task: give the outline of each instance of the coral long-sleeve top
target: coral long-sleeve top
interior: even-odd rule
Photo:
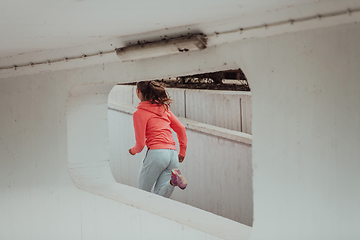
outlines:
[[[170,110],[166,110],[162,105],[152,104],[148,101],[140,102],[136,110],[133,115],[133,122],[134,126],[136,143],[134,147],[130,149],[133,154],[138,153],[142,151],[145,145],[150,149],[172,149],[176,150],[175,143],[172,136],[171,128],[176,132],[179,142],[180,149],[179,154],[181,156],[185,156],[187,145],[187,138],[185,128],[176,117]]]

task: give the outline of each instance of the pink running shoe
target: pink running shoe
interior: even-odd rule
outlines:
[[[174,169],[171,171],[172,175],[171,176],[171,180],[174,186],[178,186],[179,188],[183,190],[185,189],[187,185],[187,181],[185,177],[181,175],[181,173],[179,169]]]

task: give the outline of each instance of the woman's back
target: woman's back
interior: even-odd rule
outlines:
[[[146,146],[150,149],[175,149],[175,141],[173,140],[171,128],[172,122],[172,116],[173,114],[169,111],[164,109],[163,105],[152,104],[148,101],[144,101],[139,104],[138,109],[134,114],[133,119],[134,121],[135,133],[139,135],[134,137],[140,140],[138,141],[143,143],[143,133],[145,133],[145,142]],[[145,129],[142,129],[142,127],[145,123]],[[138,147],[143,147],[142,144]]]

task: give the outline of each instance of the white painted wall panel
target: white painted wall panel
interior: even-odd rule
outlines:
[[[233,130],[240,131],[251,134],[251,105],[241,106],[245,104],[251,104],[251,101],[242,101],[243,98],[251,100],[251,93],[230,91],[198,90],[187,90],[186,95],[186,117],[190,119],[225,128]],[[242,108],[248,109],[249,112],[244,112],[243,114]],[[243,130],[243,125],[244,125],[245,132]],[[245,117],[250,118],[245,120]]]
[[[250,226],[252,226],[253,218],[252,164],[251,145],[244,144],[219,137],[203,134],[193,130],[187,130],[189,145],[186,160],[181,166],[182,172],[186,175],[188,182],[188,186],[185,192],[176,191],[173,196],[174,199],[189,204]]]
[[[145,155],[145,151],[139,154],[132,158],[129,154],[128,150],[133,147],[135,140],[133,124],[132,119],[132,115],[128,114],[120,114],[119,112],[112,110],[108,110],[109,122],[109,136],[110,164],[113,175],[116,181],[130,186],[137,187],[138,185],[138,173],[143,159]]]
[[[122,102],[126,104],[134,104],[133,101],[134,97],[136,97],[136,93],[134,90],[134,86],[128,85],[116,85],[109,94],[109,99],[111,99],[114,101],[118,101]]]
[[[252,109],[251,94],[242,94],[240,99],[241,115],[241,128],[242,132],[250,134],[252,134]]]
[[[169,94],[170,98],[174,100],[171,105],[171,111],[178,117],[185,117],[186,115],[185,103],[186,99],[186,90],[184,89],[168,88],[166,89]]]

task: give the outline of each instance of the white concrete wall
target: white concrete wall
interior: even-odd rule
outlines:
[[[170,96],[174,101],[171,106],[171,109],[174,114],[179,117],[185,117],[189,119],[213,125],[220,127],[251,134],[252,123],[251,100],[251,92],[229,91],[201,90],[166,88]],[[114,87],[109,95],[109,100],[115,102],[121,102],[127,104],[137,105],[139,101],[136,94],[136,87],[127,85],[118,85]]]
[[[240,52],[246,57],[257,56],[252,61],[248,61],[244,70],[251,81],[253,112],[253,153],[254,175],[254,231],[251,239],[282,239],[291,235],[291,239],[360,239],[360,232],[358,228],[360,221],[360,110],[360,67],[360,27],[358,23],[301,32],[253,41],[243,45]],[[258,217],[263,219],[257,222]]]
[[[251,144],[252,140],[250,135],[217,127],[210,125],[192,121],[184,118],[179,118],[186,128],[188,139],[188,150],[184,163],[179,165],[182,172],[187,178],[188,182],[188,186],[185,191],[177,189],[174,193],[171,198],[179,201],[236,221],[246,225],[251,226],[253,221],[253,206]],[[126,107],[115,101],[109,97],[109,135],[110,163],[113,175],[117,182],[137,187],[138,179],[138,173],[146,152],[146,147],[141,153],[134,156],[129,155],[128,151],[135,143],[132,118],[131,112],[135,111],[136,107]],[[177,136],[174,132],[174,140]]]
[[[346,24],[333,27],[301,31],[264,38],[254,38],[215,47],[199,52],[126,63],[115,62],[76,69],[4,78],[0,79],[0,162],[0,187],[2,195],[0,202],[0,233],[2,239],[63,239],[100,238],[168,239],[167,233],[179,239],[248,239],[249,230],[244,226],[173,201],[157,197],[110,181],[110,166],[105,164],[108,151],[107,122],[100,119],[107,118],[107,94],[116,82],[135,81],[241,67],[247,76],[252,90],[253,134],[253,157],[254,219],[251,240],[264,239],[308,239],[313,240],[345,239],[356,240],[360,238],[358,227],[360,220],[360,160],[360,93],[360,67],[360,26],[356,24]],[[94,86],[92,91],[80,88],[77,93],[88,96],[88,100],[81,102],[82,97],[76,97],[76,85]],[[95,145],[98,153],[86,155],[86,148],[92,153]],[[73,182],[83,191],[75,189]],[[75,137],[83,133],[85,138]],[[102,161],[102,167],[96,167]],[[163,233],[165,224],[167,232]]]
[[[201,239],[220,239],[187,226],[150,213],[112,199],[105,198],[76,188],[69,173],[69,163],[72,171],[73,164],[67,162],[68,154],[80,155],[76,152],[68,153],[67,136],[67,124],[65,103],[68,96],[68,89],[73,78],[89,77],[88,73],[84,73],[82,69],[72,71],[69,78],[66,72],[50,73],[38,75],[5,79],[1,79],[0,86],[0,110],[1,116],[0,127],[0,187],[1,191],[0,206],[0,239],[77,239],[169,239],[169,236],[176,239],[190,239],[194,237]],[[87,101],[83,107],[90,108],[97,107],[91,101]],[[100,149],[94,149],[97,154],[104,152]],[[107,109],[105,96],[105,114]],[[82,137],[79,141],[87,141]],[[96,175],[100,183],[99,173]],[[87,147],[87,151],[93,150]]]

